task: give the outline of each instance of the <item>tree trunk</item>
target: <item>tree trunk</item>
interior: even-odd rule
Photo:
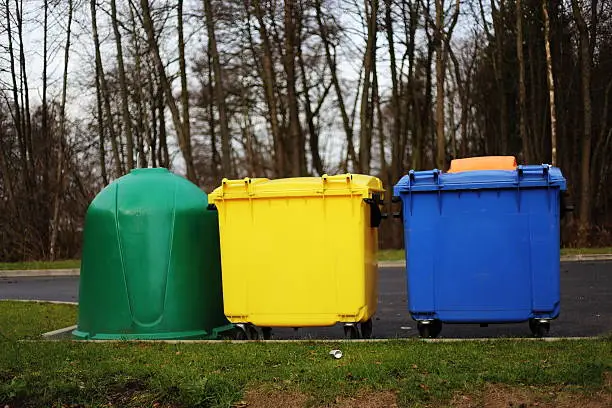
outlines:
[[[161,57],[158,44],[156,38],[150,11],[148,0],[140,0],[140,4],[143,12],[143,25],[146,32],[149,44],[149,49],[156,65],[160,81],[160,85],[165,95],[167,104],[170,109],[180,148],[185,161],[188,179],[197,184],[197,176],[194,165],[192,154],[189,124],[189,118],[184,116],[182,123],[178,107],[173,96],[171,86],[165,71],[165,67]],[[182,89],[181,96],[184,104],[184,98],[189,96],[186,93],[186,86],[183,88],[183,78],[185,75],[184,44],[182,40],[182,22],[179,29],[179,61],[181,68],[180,77],[181,75]],[[180,0],[179,5],[182,21],[182,0]],[[184,114],[188,106],[183,106]]]
[[[524,51],[523,44],[523,30],[522,26],[523,16],[523,12],[521,0],[516,0],[516,7],[515,11],[516,17],[516,50],[518,63],[519,77],[519,101],[518,105],[519,127],[519,131],[525,157],[528,158],[529,144],[529,136],[527,135],[526,122],[526,96],[525,73]]]
[[[17,85],[17,79],[15,65],[15,60],[12,37],[11,21],[12,21],[9,5],[9,1],[5,2],[6,23],[7,23],[6,27],[8,42],[9,55],[12,84],[14,111],[12,114],[18,141],[23,169],[24,172],[27,172],[28,166],[26,148],[26,144],[24,141],[24,137],[21,116],[21,107],[19,101],[19,89]]]
[[[68,21],[66,33],[66,44],[64,50],[64,68],[63,75],[62,92],[60,110],[60,129],[59,136],[56,181],[57,184],[55,193],[52,225],[51,232],[52,230],[49,255],[51,260],[56,260],[56,245],[59,229],[59,212],[61,204],[61,200],[63,195],[64,173],[63,169],[64,165],[64,141],[66,137],[66,128],[65,124],[66,120],[65,108],[66,104],[67,82],[68,73],[69,53],[71,41],[71,27],[73,15],[73,1],[69,0],[68,4],[69,8],[68,15]]]
[[[384,120],[381,107],[377,72],[376,65],[374,63],[372,70],[373,81],[372,82],[372,104],[375,108],[377,119],[378,117],[377,126],[379,147],[380,173],[381,179],[387,181],[390,179],[385,154],[385,143],[384,124]]]
[[[189,162],[187,168],[188,178],[193,182],[197,184],[197,177],[193,161],[192,154],[189,106],[189,94],[187,84],[187,79],[185,55],[185,47],[183,27],[183,0],[177,0],[177,7],[178,11],[177,16],[178,46],[179,54],[179,72],[181,83],[181,96],[182,118],[182,126],[184,149],[185,160]],[[159,56],[158,46],[156,42],[155,49],[155,53]]]
[[[581,70],[581,78],[582,86],[584,134],[582,140],[581,175],[581,191],[579,215],[578,245],[583,246],[587,246],[589,239],[591,214],[590,207],[591,180],[590,173],[591,147],[592,118],[591,95],[591,71],[592,57],[590,45],[590,41],[594,41],[594,39],[589,39],[589,32],[581,10],[577,0],[572,0],[572,7],[573,15],[577,25],[579,34]]]
[[[114,34],[117,53],[117,58],[119,78],[120,90],[121,95],[122,115],[124,126],[126,133],[127,161],[127,166],[128,170],[134,168],[134,148],[132,126],[132,122],[129,110],[128,92],[127,87],[123,56],[121,34],[119,28],[119,23],[117,17],[116,3],[115,0],[110,0],[111,10],[111,20]]]
[[[507,154],[507,149],[509,132],[508,130],[509,122],[508,118],[507,99],[505,89],[505,73],[503,57],[504,43],[503,39],[505,35],[503,28],[503,21],[502,17],[504,12],[503,7],[503,0],[500,4],[500,10],[495,6],[495,0],[491,0],[491,6],[495,36],[496,47],[495,51],[494,68],[494,72],[498,88],[500,116],[500,133],[499,154]]]
[[[296,84],[295,54],[296,44],[296,36],[301,35],[299,25],[297,24],[298,14],[296,10],[294,1],[284,1],[284,8],[285,39],[284,50],[284,66],[287,79],[287,99],[289,114],[289,134],[293,152],[287,157],[291,157],[292,163],[292,175],[297,177],[305,174],[306,170],[305,155],[305,146],[304,139],[300,124],[299,113],[299,102],[297,97]]]
[[[404,153],[400,139],[401,125],[401,116],[399,104],[398,80],[395,51],[395,40],[393,35],[392,0],[384,0],[385,6],[385,21],[387,40],[389,48],[389,59],[391,78],[391,112],[393,118],[391,128],[391,149],[392,151],[390,180],[398,180],[402,171],[402,165]],[[382,120],[381,116],[378,120]]]
[[[96,94],[97,110],[97,121],[99,140],[99,159],[101,171],[101,175],[104,185],[108,185],[108,179],[105,160],[106,160],[105,153],[104,128],[103,120],[102,99],[99,76],[96,72],[95,79]]]
[[[26,151],[29,158],[29,165],[26,169],[27,181],[34,187],[36,178],[34,174],[34,161],[32,137],[31,126],[31,119],[29,101],[29,86],[27,76],[25,52],[24,53],[23,30],[23,0],[15,0],[17,19],[17,25],[19,42],[20,60],[21,83],[23,88],[22,91],[22,97],[24,102],[22,103],[23,111],[22,119],[23,123],[22,127]],[[28,167],[31,173],[27,171]]]
[[[302,44],[300,40],[297,50],[298,54],[298,60],[304,91],[304,109],[309,132],[309,144],[312,157],[312,164],[318,175],[324,174],[323,164],[319,152],[319,136],[314,123],[314,115],[312,111],[309,89],[309,82],[307,77],[305,65],[301,49]]]
[[[229,177],[232,175],[230,150],[231,140],[228,119],[227,109],[225,99],[225,87],[224,82],[217,45],[213,14],[211,0],[204,0],[204,5],[207,29],[209,41],[209,47],[212,63],[212,69],[214,73],[214,95],[219,115],[219,122],[221,137],[222,163],[222,171],[225,177]]]
[[[110,105],[108,88],[103,69],[100,49],[100,45],[97,28],[96,0],[90,0],[90,9],[92,20],[92,32],[94,43],[95,54],[96,76],[99,78],[101,90],[101,96],[104,102],[105,115],[106,119],[106,124],[109,133],[115,166],[116,177],[119,177],[123,175],[123,167],[120,158],[116,135],[114,127]]]
[[[156,103],[157,99],[156,94],[156,87],[154,75],[147,63],[146,73],[147,77],[148,93],[147,97],[148,101],[148,107],[150,111],[150,128],[149,126],[150,134],[149,143],[151,167],[157,167],[158,165],[157,143],[158,139],[158,130],[157,107]]]
[[[41,132],[44,151],[49,151],[51,147],[48,126],[48,103],[47,99],[48,77],[47,73],[48,57],[48,17],[49,5],[47,0],[44,0],[43,9],[43,59],[42,88],[42,127]],[[44,214],[42,215],[47,221],[50,217],[50,206],[48,200],[51,196],[50,189],[50,154],[42,154],[43,169],[42,173],[43,177],[43,186],[42,186],[44,197],[46,197],[45,204],[43,208]],[[45,237],[42,241],[46,243],[50,241],[50,230],[51,226],[48,224],[44,232]]]
[[[342,120],[343,126],[347,141],[348,156],[355,167],[357,160],[354,147],[353,130],[346,108],[337,73],[337,68],[335,59],[335,55],[332,57],[328,38],[327,27],[324,23],[321,8],[321,0],[315,0],[316,16],[321,38],[325,49],[326,62],[330,70],[331,78],[337,98]]]
[[[414,83],[415,49],[416,51],[415,41],[419,15],[419,3],[414,4],[410,2],[409,19],[408,46],[407,44],[408,60],[408,93],[410,114],[412,118],[411,122],[412,140],[412,167],[420,166],[422,156],[417,148],[416,140],[422,132],[422,122],[419,116],[417,120],[417,113],[420,109],[417,100],[417,94]],[[407,137],[403,137],[401,150],[403,156],[407,143]]]
[[[530,119],[530,128],[527,132],[527,136],[528,144],[523,147],[524,159],[525,163],[530,163],[537,159],[537,154],[535,146],[538,132],[537,85],[537,75],[536,68],[539,65],[535,62],[536,58],[534,50],[536,45],[530,43],[528,46],[529,61],[533,61],[529,65],[530,85],[529,105]]]
[[[547,0],[542,0],[542,6],[544,21],[544,29],[546,58],[547,72],[547,76],[549,95],[550,119],[551,133],[551,163],[553,166],[557,166],[557,144],[556,121],[555,87],[554,83],[552,59],[550,45],[550,23],[549,21]]]
[[[261,75],[264,88],[265,99],[268,109],[274,145],[274,153],[276,165],[276,177],[282,177],[287,175],[288,169],[286,169],[284,140],[278,120],[278,103],[275,92],[276,77],[274,71],[272,53],[269,35],[264,21],[263,10],[262,11],[260,0],[254,0],[253,4],[259,28],[259,33],[262,43],[262,49],[263,55],[261,55],[262,65]],[[245,8],[248,10],[250,6],[249,2],[245,0]],[[250,38],[251,43],[253,38]]]
[[[145,152],[144,139],[146,138],[150,149],[151,144],[150,123],[145,110],[145,103],[146,97],[143,99],[144,85],[142,79],[141,46],[140,45],[138,32],[135,28],[131,36],[134,58],[133,89],[133,95],[134,103],[137,108],[137,113],[134,137],[137,147],[138,166],[142,168],[147,167],[147,156]],[[134,4],[130,0],[129,4],[130,20],[132,27],[136,28],[137,24],[135,16]]]
[[[366,174],[370,172],[372,133],[372,119],[370,113],[370,99],[371,77],[374,63],[375,65],[377,24],[378,4],[378,0],[365,0],[366,11],[368,28],[367,29],[366,50],[364,54],[364,77],[361,97],[360,118],[360,140],[358,169],[360,173]],[[371,8],[368,14],[368,4]]]
[[[444,0],[436,0],[435,6],[436,12],[435,37],[436,61],[436,167],[441,170],[444,170],[446,165],[445,161],[446,157],[445,123],[445,98],[444,89],[445,73],[443,49],[444,45],[443,43],[444,7]]]
[[[164,91],[162,88],[160,83],[157,83],[157,99],[156,97],[159,122],[159,148],[158,161],[161,167],[169,168],[170,166],[169,156],[167,142],[167,134],[165,118],[165,108]]]
[[[212,40],[209,35],[208,42],[207,62],[208,66],[208,82],[207,86],[208,96],[208,120],[209,136],[211,145],[212,173],[215,180],[219,179],[219,168],[221,168],[222,177],[226,177],[223,168],[223,159],[219,160],[219,156],[217,146],[217,139],[215,115],[215,93],[212,54]],[[227,158],[229,166],[231,162],[229,154]]]

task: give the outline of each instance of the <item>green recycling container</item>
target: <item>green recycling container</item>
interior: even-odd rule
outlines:
[[[207,195],[191,182],[162,168],[143,168],[134,170],[110,184],[99,193],[90,205],[86,215],[80,279],[78,324],[72,335],[78,339],[204,339],[217,338],[234,327],[225,318],[223,308],[218,223],[218,216],[215,209],[208,209]]]

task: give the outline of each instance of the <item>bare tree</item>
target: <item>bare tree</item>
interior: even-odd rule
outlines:
[[[331,45],[329,39],[328,27],[322,12],[321,4],[321,0],[314,0],[316,14],[315,14],[319,29],[319,33],[323,43],[327,65],[330,71],[331,79],[336,95],[343,126],[347,141],[348,156],[354,166],[357,161],[354,144],[353,135],[353,128],[346,108],[343,94],[338,77],[338,73],[336,59],[336,55],[331,53]]]
[[[519,79],[519,98],[518,105],[519,127],[519,131],[525,153],[529,151],[529,135],[527,135],[526,120],[526,95],[525,72],[525,65],[523,41],[523,28],[522,24],[523,20],[523,15],[522,0],[516,0],[515,8],[516,20],[516,51],[518,63]]]
[[[393,4],[392,0],[384,0],[385,6],[385,24],[387,39],[389,50],[389,62],[391,78],[391,110],[393,121],[391,127],[392,131],[391,142],[392,148],[391,171],[388,175],[388,183],[393,183],[391,179],[395,180],[399,178],[401,171],[404,149],[400,139],[401,129],[401,112],[399,104],[399,85],[397,69],[397,64],[395,52],[395,44],[393,24],[392,11]],[[379,114],[379,120],[381,119]]]
[[[297,40],[296,35],[300,35],[297,22],[298,16],[295,1],[285,1],[284,4],[284,40],[284,65],[287,82],[287,101],[289,113],[289,133],[292,146],[292,155],[291,159],[292,165],[292,175],[297,176],[304,175],[306,170],[304,137],[300,126],[299,109],[299,104],[296,87],[297,78],[296,73],[296,44]]]
[[[370,168],[373,120],[370,113],[371,105],[370,96],[371,78],[373,66],[376,62],[376,45],[378,8],[379,4],[378,0],[364,0],[367,25],[366,49],[364,55],[364,77],[361,97],[360,118],[360,140],[358,170],[363,173],[369,173]]]
[[[581,192],[580,197],[578,241],[580,245],[587,245],[591,218],[590,204],[591,184],[590,171],[591,149],[592,125],[591,88],[591,77],[592,53],[591,42],[595,42],[595,38],[590,38],[590,34],[579,4],[577,0],[571,0],[572,12],[578,28],[580,49],[581,73],[583,108],[583,127],[581,169]]]
[[[115,133],[109,98],[109,93],[102,63],[100,48],[100,43],[97,28],[97,21],[96,0],[90,0],[90,9],[92,21],[92,34],[94,43],[96,72],[96,77],[100,87],[100,96],[103,101],[106,121],[106,128],[109,132],[115,166],[115,172],[117,177],[120,177],[124,172],[122,163],[120,159],[119,150],[117,143],[117,138]],[[102,150],[104,147],[104,141],[100,140]]]
[[[183,24],[183,0],[177,0],[177,24],[178,40],[179,62],[179,71],[181,86],[182,129],[183,137],[183,144],[185,160],[191,163],[187,165],[188,169],[188,178],[194,182],[197,182],[197,176],[193,164],[191,140],[191,135],[189,107],[189,92],[187,84],[187,73],[185,57],[185,46]],[[158,47],[155,45],[155,55],[159,55]]]
[[[110,0],[111,10],[111,20],[115,39],[117,54],[117,60],[119,75],[119,79],[121,99],[121,109],[124,126],[126,132],[127,164],[128,170],[134,168],[134,147],[132,125],[132,120],[129,110],[128,93],[124,63],[121,34],[119,27],[119,22],[117,17],[116,0]]]
[[[550,45],[550,27],[547,0],[542,0],[542,8],[544,20],[544,36],[546,56],[547,76],[549,95],[550,118],[551,134],[551,164],[556,167],[557,163],[557,144],[556,121],[555,89],[552,59]]]
[[[207,30],[209,41],[209,45],[212,62],[212,70],[214,73],[214,91],[215,99],[219,115],[219,123],[221,136],[222,164],[222,171],[226,178],[232,174],[230,151],[230,139],[231,139],[229,127],[227,109],[225,99],[225,91],[223,73],[221,67],[216,38],[214,19],[212,8],[211,0],[203,0],[204,6]]]
[[[278,119],[278,104],[275,91],[276,77],[274,69],[271,43],[267,28],[264,19],[264,12],[260,0],[253,0],[253,7],[255,15],[259,28],[259,33],[262,43],[261,62],[260,75],[263,83],[265,99],[268,109],[270,126],[273,138],[275,163],[276,171],[277,176],[282,176],[286,174],[285,148],[284,139]],[[245,8],[247,12],[247,20],[250,16],[250,7],[249,0],[245,0]],[[254,51],[254,45],[249,24],[249,40],[251,44],[252,53]]]
[[[147,37],[149,45],[149,50],[155,62],[159,77],[160,85],[166,97],[166,101],[170,109],[180,148],[185,161],[188,179],[197,183],[197,176],[195,170],[192,154],[191,140],[189,122],[189,118],[184,116],[182,121],[179,110],[172,94],[172,90],[165,69],[161,56],[155,33],[148,0],[140,0],[143,16],[143,24]],[[185,77],[184,48],[184,41],[182,41],[182,23],[179,28],[179,60],[181,68],[181,83]],[[184,102],[188,97],[186,87],[182,87],[181,98]],[[179,0],[179,9],[182,10],[182,1],[183,0]],[[183,114],[187,113],[188,107],[183,107]],[[182,21],[182,11],[180,13],[180,20]]]
[[[64,50],[64,62],[61,103],[60,108],[60,128],[58,146],[58,155],[56,177],[56,188],[53,206],[53,218],[51,226],[51,240],[49,254],[52,261],[56,258],[56,244],[59,228],[59,212],[63,193],[64,177],[64,158],[65,152],[64,141],[66,137],[66,111],[65,113],[67,88],[68,66],[70,53],[71,35],[71,28],[73,16],[73,0],[68,0],[68,20],[66,32],[66,42]]]
[[[434,33],[436,56],[436,142],[436,167],[439,169],[444,169],[446,152],[445,147],[445,111],[444,106],[445,102],[444,85],[446,72],[445,71],[443,50],[444,46],[443,41],[444,19],[444,0],[436,0],[435,3],[436,18],[434,27],[436,27]]]

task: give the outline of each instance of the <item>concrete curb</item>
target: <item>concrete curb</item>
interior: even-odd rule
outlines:
[[[44,333],[42,335],[43,338],[47,338],[59,335],[62,335],[71,332],[77,328],[77,325],[74,325],[63,328]]]
[[[79,302],[59,301],[48,300],[28,299],[0,299],[0,302],[8,301],[13,302],[34,303],[48,303],[53,304],[70,305],[77,306]]]
[[[49,277],[72,276],[80,276],[80,269],[52,269],[50,270],[12,270],[0,271],[0,278],[9,277]]]
[[[52,270],[12,270],[0,271],[0,278],[21,277],[52,277],[75,276],[80,276],[80,269],[54,269]],[[561,262],[583,262],[606,261],[612,261],[612,254],[583,254],[581,255],[561,256]],[[405,267],[405,261],[380,261],[377,265],[381,268],[386,268]]]
[[[612,261],[612,254],[580,254],[578,255],[562,256],[560,259],[561,262],[584,262],[607,261]],[[382,268],[405,267],[406,264],[405,261],[382,261],[378,262],[378,266]]]

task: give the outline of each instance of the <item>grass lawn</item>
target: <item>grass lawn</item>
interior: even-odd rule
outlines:
[[[58,261],[36,261],[22,262],[0,263],[0,270],[26,270],[49,269],[78,269],[80,266],[80,260],[62,260]]]
[[[74,324],[76,308],[62,305],[27,304],[3,301],[0,305],[0,399],[0,406],[94,406],[211,407],[292,407],[315,406],[352,407],[386,407],[395,404],[401,407],[482,406],[489,400],[503,399],[504,407],[516,402],[546,406],[608,406],[612,392],[611,384],[612,358],[610,338],[575,341],[548,342],[518,341],[427,343],[416,340],[371,343],[355,342],[333,343],[243,343],[189,344],[45,342],[17,341],[23,338],[31,338],[49,329]],[[328,354],[332,348],[340,348],[345,356],[335,361]]]

